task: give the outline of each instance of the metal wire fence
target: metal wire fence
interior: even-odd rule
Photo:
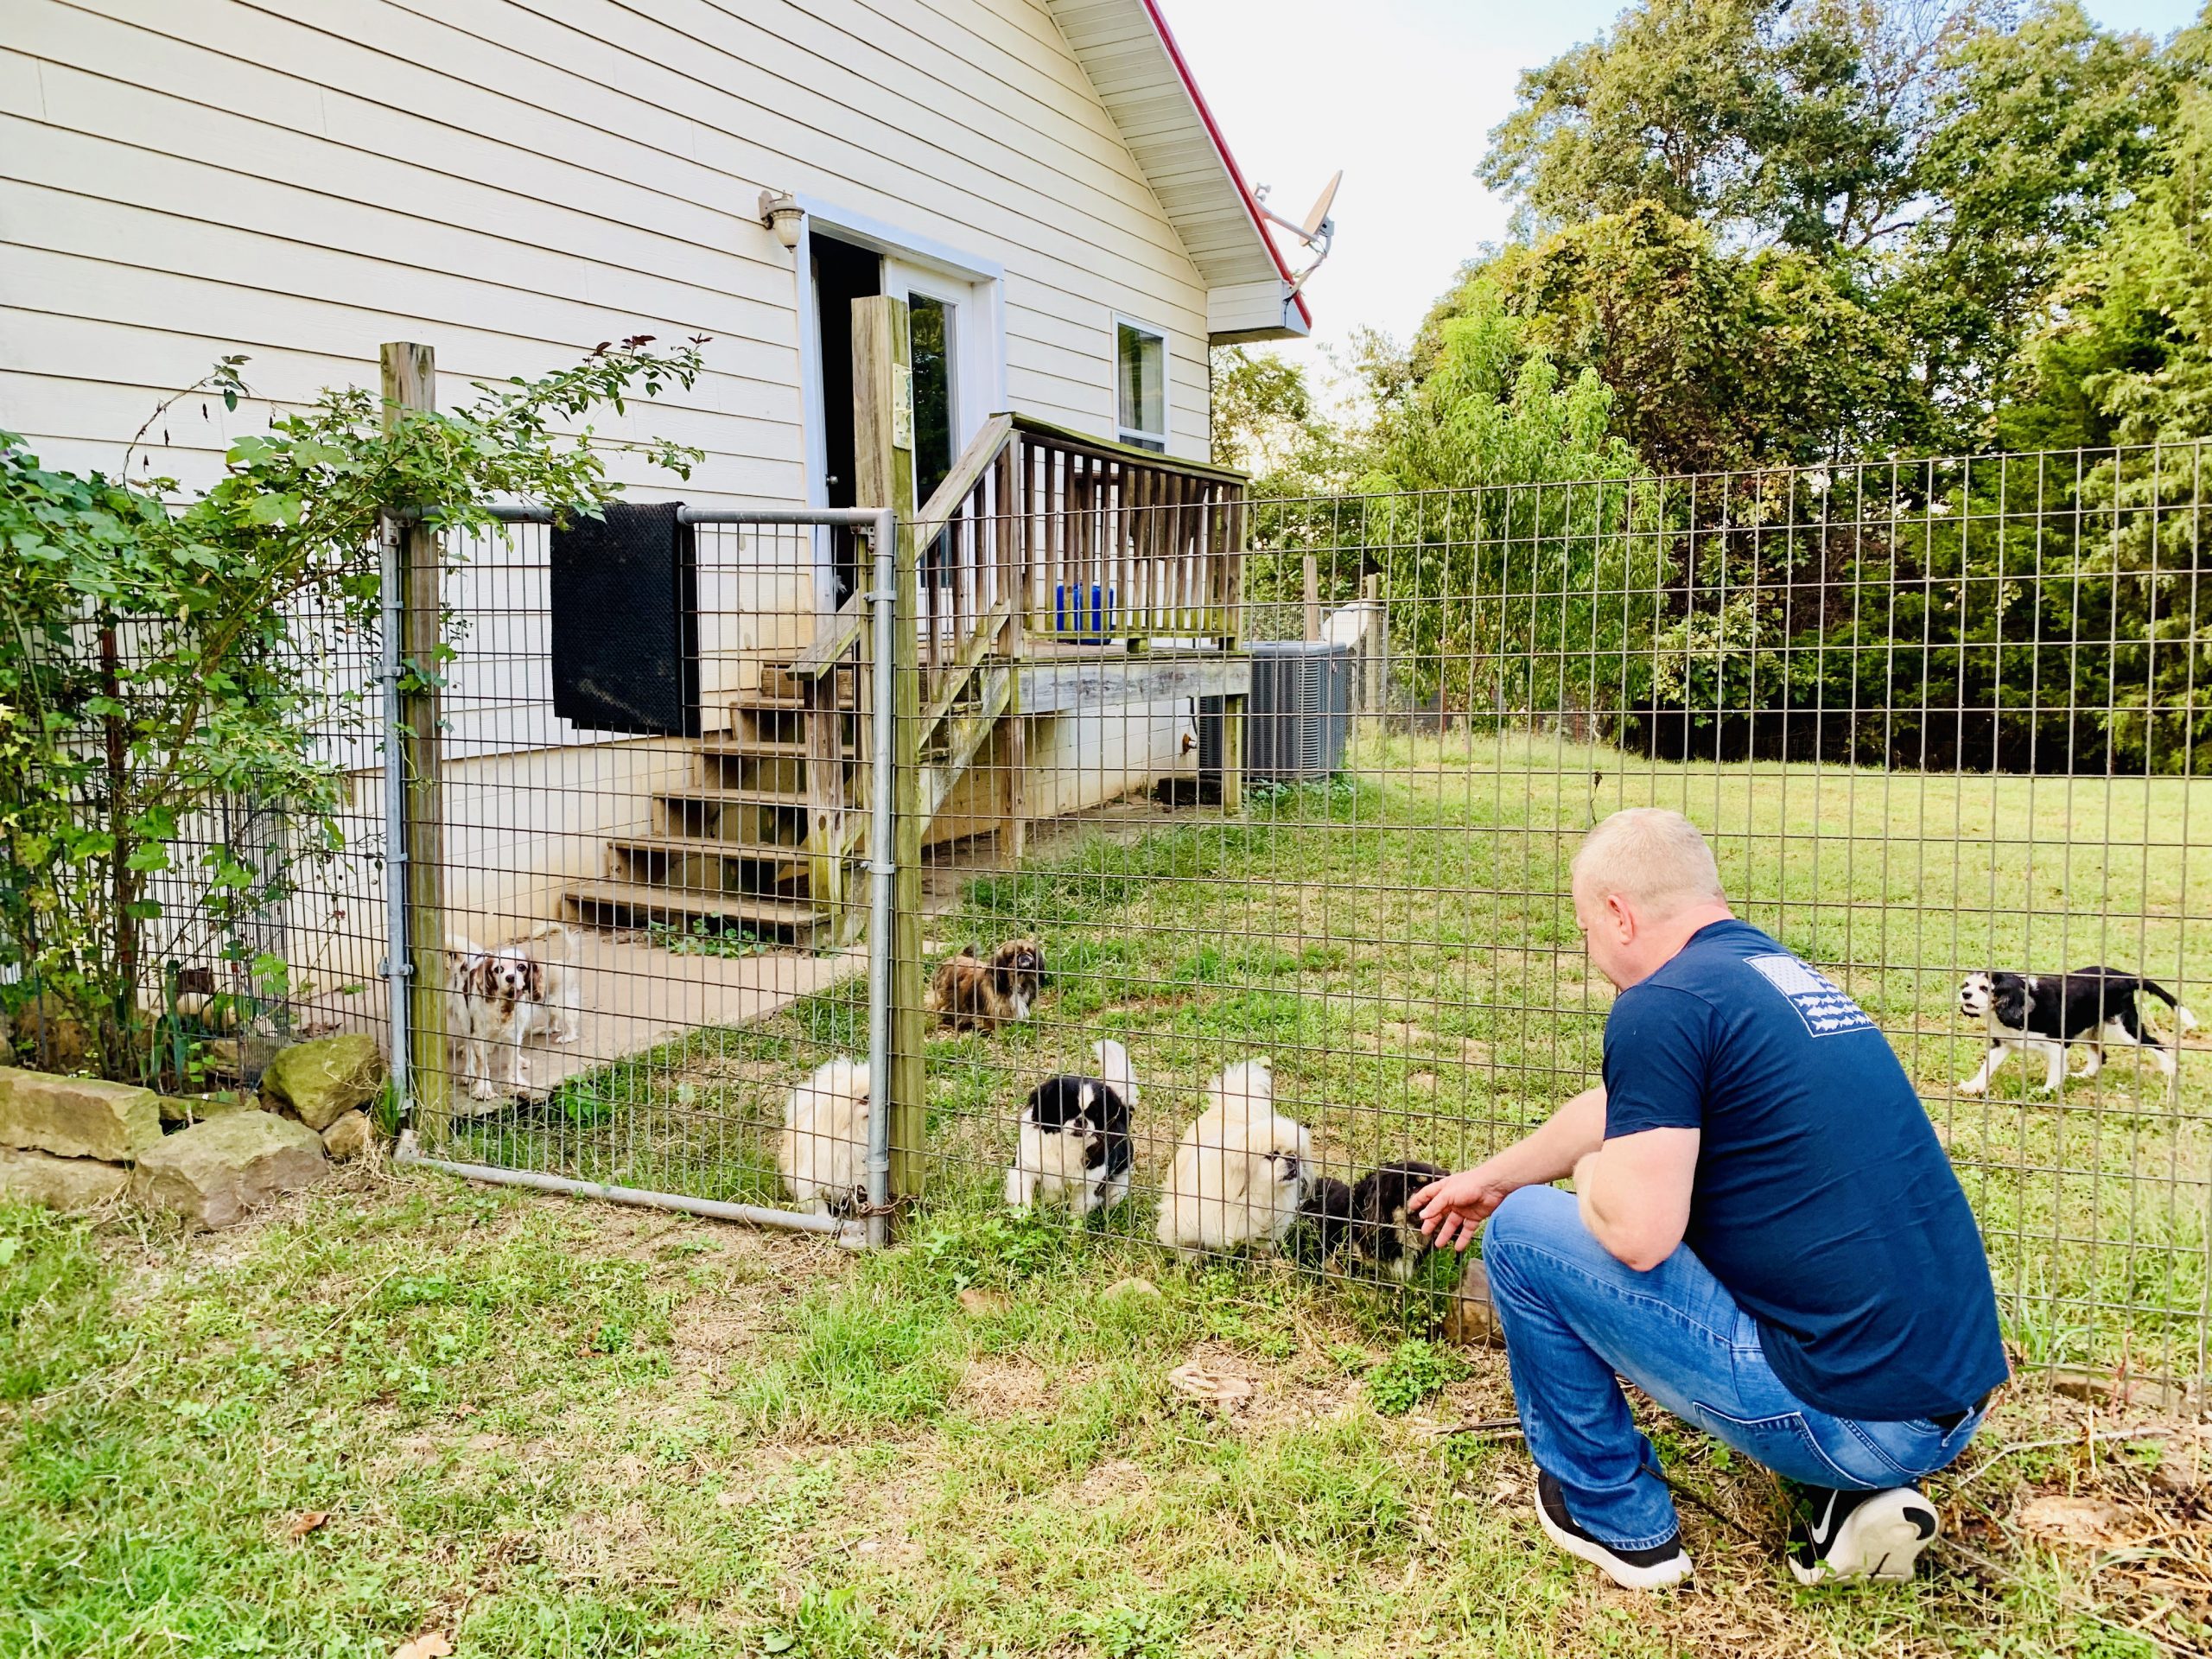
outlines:
[[[1007,466],[906,558],[905,607],[891,615],[874,534],[829,515],[696,515],[673,646],[634,645],[632,666],[679,667],[676,717],[611,725],[576,700],[624,651],[620,620],[579,609],[543,513],[445,550],[437,823],[445,1033],[414,1053],[413,1144],[432,1160],[836,1230],[874,1211],[865,1165],[893,1153],[908,1205],[1028,1208],[1100,1233],[1300,1266],[1424,1320],[1446,1313],[1459,1264],[1397,1248],[1389,1166],[1465,1167],[1596,1078],[1609,988],[1585,963],[1565,875],[1582,833],[1619,806],[1678,807],[1712,839],[1737,908],[1856,997],[1896,1046],[1965,1181],[2023,1363],[2200,1379],[2212,1330],[2212,1072],[2163,1005],[2145,1002],[2162,1050],[2074,1048],[2061,1089],[2017,1063],[1972,1093],[1987,1044],[1956,1007],[1965,974],[2113,965],[2200,1005],[2212,998],[2212,890],[2191,845],[2212,812],[2205,501],[2201,446],[1247,502],[1220,483],[1179,498],[1144,461],[1061,437],[1045,460]],[[389,926],[378,627],[337,612],[302,619],[292,637],[325,666],[313,748],[340,784],[340,842],[305,850],[284,802],[213,799],[180,830],[156,974],[137,993],[186,1089],[244,1078],[283,1040],[343,1029],[386,1034],[378,969],[404,936]],[[228,866],[283,866],[257,906],[207,906]],[[911,973],[871,972],[871,950],[893,895]],[[1269,1121],[1252,1129],[1255,1062],[1268,1068]],[[1037,1134],[1081,1113],[1089,1135]]]
[[[1389,1229],[1393,1164],[1466,1167],[1595,1080],[1611,988],[1587,967],[1567,896],[1567,866],[1586,830],[1618,807],[1662,804],[1687,812],[1713,841],[1738,911],[1833,977],[1876,1019],[1913,1077],[1975,1207],[2021,1363],[2201,1377],[2207,1332],[2208,1076],[2202,1046],[2146,999],[2177,1079],[2152,1052],[2070,1046],[2073,1077],[2046,1096],[2041,1066],[2017,1065],[1972,1094],[1988,1042],[1958,1011],[1965,974],[2113,965],[2202,1005],[2212,963],[2212,891],[2191,852],[2210,809],[2202,448],[2188,446],[2115,454],[2015,456],[1254,503],[1237,637],[1213,643],[1104,626],[1086,641],[1052,636],[1050,596],[1036,595],[1046,663],[1088,653],[1096,694],[1081,708],[1031,715],[1020,786],[1038,817],[1018,863],[980,842],[932,841],[931,962],[1029,940],[1046,968],[1029,1016],[988,1032],[939,1027],[929,1046],[930,1159],[941,1192],[997,1202],[1032,1092],[1053,1074],[1113,1077],[1117,1043],[1136,1082],[1129,1195],[1084,1224],[1122,1235],[1290,1258],[1362,1287],[1411,1279],[1439,1312],[1458,1264],[1403,1262]],[[1087,526],[1019,525],[1091,550],[1091,585],[1116,592],[1115,560],[1157,539],[1154,509],[1111,503]],[[1223,1125],[1217,1080],[1264,1058],[1281,1117],[1265,1147]],[[1238,664],[1245,699],[1170,696],[1174,664],[1217,652]],[[1243,720],[1244,778],[1224,810],[1222,721]],[[1338,1210],[1370,1177],[1349,1231]]]

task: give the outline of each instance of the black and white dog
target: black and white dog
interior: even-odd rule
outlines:
[[[2077,1076],[2091,1078],[2101,1069],[2106,1042],[2149,1049],[2169,1080],[2177,1073],[2175,1056],[2144,1024],[2134,1004],[2138,995],[2148,994],[2173,1007],[2177,1027],[2183,1032],[2196,1028],[2198,1021],[2169,991],[2149,979],[2107,967],[2089,966],[2056,976],[1980,971],[1966,976],[1957,999],[1962,1016],[1985,1024],[1992,1044],[1979,1071],[1958,1085],[1961,1095],[1980,1096],[2014,1048],[2042,1055],[2048,1071],[2041,1092],[2056,1093],[2067,1076],[2066,1046],[2078,1041],[2088,1047],[2088,1064]]]
[[[1299,1211],[1307,1259],[1325,1261],[1344,1248],[1363,1266],[1385,1272],[1401,1282],[1409,1282],[1433,1245],[1407,1207],[1412,1193],[1449,1173],[1433,1164],[1408,1160],[1382,1165],[1351,1185],[1328,1177],[1317,1178],[1310,1185]]]
[[[1138,1098],[1137,1084],[1126,1047],[1109,1038],[1094,1044],[1092,1052],[1098,1076],[1061,1074],[1047,1078],[1033,1090],[1020,1116],[1017,1156],[1006,1175],[1006,1203],[1024,1211],[1040,1198],[1065,1197],[1075,1223],[1119,1203],[1128,1193],[1134,1159],[1131,1115]]]
[[[1362,1178],[1352,1188],[1350,1243],[1356,1256],[1402,1282],[1408,1282],[1432,1247],[1417,1218],[1409,1214],[1408,1199],[1422,1187],[1447,1177],[1450,1173],[1433,1164],[1414,1160],[1385,1164]]]

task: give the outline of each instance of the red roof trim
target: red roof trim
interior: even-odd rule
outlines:
[[[1258,235],[1286,283],[1294,276],[1199,88],[1155,0],[1141,0],[1142,5],[1193,103],[1197,111],[1250,215]],[[1313,317],[1301,291],[1291,296],[1310,329]]]

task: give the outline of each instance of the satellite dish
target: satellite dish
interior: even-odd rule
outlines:
[[[1338,169],[1326,184],[1309,212],[1302,228],[1303,239],[1311,245],[1325,228],[1332,232],[1333,226],[1329,216],[1329,211],[1343,178],[1343,169]]]
[[[1265,220],[1293,232],[1303,245],[1315,255],[1313,264],[1292,279],[1291,290],[1295,295],[1326,259],[1332,245],[1335,226],[1330,213],[1344,175],[1339,168],[1325,185],[1303,222],[1292,221],[1267,206],[1268,186],[1258,186],[1253,192],[1254,206]]]

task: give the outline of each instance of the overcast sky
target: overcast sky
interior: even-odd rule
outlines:
[[[1367,324],[1402,337],[1412,330],[1462,260],[1504,234],[1508,209],[1472,176],[1490,130],[1511,110],[1517,73],[1604,31],[1622,9],[1621,0],[1160,0],[1163,10],[1248,180],[1274,187],[1269,206],[1300,220],[1329,175],[1342,167],[1336,249],[1310,288],[1318,341],[1340,340],[1351,327]],[[2100,22],[2165,35],[2196,16],[2194,0],[2085,0]]]

